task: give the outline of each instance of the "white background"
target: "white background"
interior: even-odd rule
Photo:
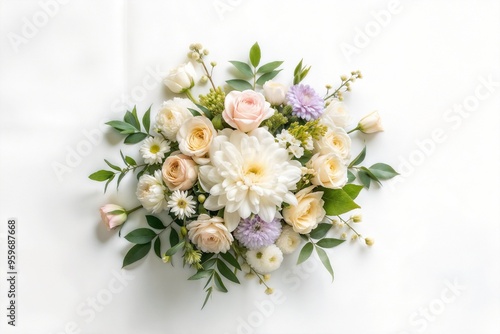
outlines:
[[[328,2],[239,0],[135,1],[61,0],[55,8],[54,0],[28,1],[1,0],[0,5],[0,141],[1,322],[2,333],[344,333],[348,334],[459,333],[496,333],[500,332],[499,199],[500,46],[498,40],[500,7],[498,1],[405,1],[392,8],[387,1]],[[227,60],[246,60],[248,49],[257,40],[261,45],[264,61],[285,60],[285,69],[276,79],[289,84],[293,67],[301,58],[313,68],[305,81],[321,91],[326,83],[338,85],[338,76],[359,68],[365,76],[345,98],[354,120],[377,108],[387,131],[371,136],[354,136],[355,150],[361,149],[363,138],[368,143],[367,165],[381,161],[395,166],[403,176],[381,188],[374,187],[359,198],[365,220],[357,226],[361,233],[377,240],[372,248],[349,242],[329,252],[336,274],[334,284],[316,258],[298,271],[292,272],[297,253],[288,258],[269,283],[278,291],[273,300],[254,279],[239,286],[229,284],[230,294],[217,293],[202,312],[203,282],[186,281],[191,271],[163,264],[152,254],[126,272],[126,278],[117,282],[122,259],[131,244],[100,226],[98,207],[112,201],[128,207],[135,206],[133,178],[126,178],[117,195],[113,188],[104,196],[103,185],[89,180],[88,174],[105,167],[103,158],[119,163],[119,137],[101,125],[106,121],[120,118],[125,108],[136,104],[142,113],[152,104],[154,112],[164,99],[172,97],[151,72],[166,71],[184,61],[189,43],[202,42],[211,52],[210,59],[219,62],[214,79],[219,85],[230,76]],[[6,222],[13,217],[18,219],[18,303],[16,328],[6,325]],[[396,8],[381,26],[375,19],[376,13]],[[145,223],[139,215],[134,215],[126,229]],[[357,52],[349,54],[341,50],[349,45]],[[92,300],[97,300],[96,311],[91,311]]]

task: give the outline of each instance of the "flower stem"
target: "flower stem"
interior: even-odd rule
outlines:
[[[144,206],[141,205],[139,206],[138,206],[132,209],[126,211],[127,216],[128,215],[138,210]]]
[[[362,238],[361,234],[360,234],[348,223],[349,222],[344,220],[344,219],[341,218],[343,217],[338,216],[340,220],[346,224],[359,238]]]
[[[212,79],[212,73],[209,73],[209,72],[204,62],[205,61],[201,61],[201,63],[206,74],[210,82],[213,89],[216,90],[216,88]]]
[[[359,130],[359,126],[357,126],[357,127],[347,132],[347,134],[349,134],[358,130]]]
[[[193,103],[198,104],[198,102],[194,97],[192,94],[190,89],[185,90],[184,92],[186,95]]]

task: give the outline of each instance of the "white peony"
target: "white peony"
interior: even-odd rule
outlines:
[[[284,202],[294,205],[298,204],[292,191],[296,188],[296,184],[301,178],[300,162],[290,160],[288,152],[277,144],[274,137],[266,130],[262,128],[258,128],[247,134],[238,130],[224,129],[213,141],[210,150],[211,164],[200,167],[199,172],[200,183],[204,190],[210,193],[204,205],[207,210],[216,211],[224,208],[224,220],[230,232],[236,228],[241,218],[246,218],[252,214],[257,214],[265,221],[270,222],[276,217],[277,209]]]
[[[154,174],[154,176],[145,174],[140,177],[136,193],[137,198],[145,209],[154,213],[158,213],[168,208],[167,200],[165,194],[167,191],[167,187],[164,186],[162,179],[162,175],[160,170],[157,170]]]
[[[184,122],[189,119],[193,117],[192,113],[187,108],[192,108],[197,109],[193,102],[188,99],[178,98],[174,98],[173,100],[169,100],[164,102],[156,117],[156,124],[159,132],[164,135],[167,139],[171,141],[175,141],[177,133]]]
[[[295,232],[291,226],[285,225],[282,230],[281,234],[278,238],[275,243],[277,247],[281,250],[283,254],[291,254],[297,249],[300,244],[301,240],[299,233]]]
[[[281,250],[275,244],[271,244],[271,245],[254,250],[248,250],[246,254],[246,259],[248,263],[253,269],[262,274],[266,274],[275,270],[279,268],[283,260],[283,254]]]
[[[337,127],[328,128],[327,132],[319,140],[315,140],[314,143],[315,153],[326,154],[330,153],[334,153],[340,157],[346,163],[348,163],[350,158],[351,152],[351,139],[347,133],[343,128]]]

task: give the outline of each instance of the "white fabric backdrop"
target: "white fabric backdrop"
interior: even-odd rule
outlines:
[[[496,333],[500,332],[499,197],[500,46],[498,42],[500,4],[496,1],[401,1],[325,2],[242,0],[135,1],[59,0],[21,1],[1,0],[0,11],[0,200],[2,333],[360,333]],[[370,250],[359,244],[344,244],[330,253],[336,276],[333,284],[317,259],[309,260],[306,265],[296,270],[290,257],[269,282],[279,292],[270,298],[255,281],[244,281],[243,286],[230,285],[230,294],[217,293],[202,312],[203,282],[186,282],[190,272],[165,265],[152,255],[124,273],[119,268],[129,243],[100,226],[97,208],[110,201],[130,207],[135,204],[132,179],[124,182],[120,193],[102,194],[102,185],[87,179],[88,174],[104,166],[104,157],[118,162],[118,137],[101,124],[120,117],[125,108],[136,104],[141,112],[171,97],[157,77],[184,60],[188,44],[199,41],[212,51],[210,58],[219,62],[215,80],[227,79],[227,60],[244,59],[255,40],[261,45],[264,60],[285,60],[285,71],[279,76],[285,81],[300,58],[313,67],[306,81],[321,90],[325,83],[337,84],[339,75],[360,68],[365,78],[355,83],[346,100],[355,120],[374,109],[380,110],[387,131],[368,138],[368,163],[382,161],[394,165],[403,175],[382,188],[374,188],[360,197],[365,221],[358,228],[377,242]],[[18,218],[18,303],[16,328],[7,325],[6,250],[7,219]]]

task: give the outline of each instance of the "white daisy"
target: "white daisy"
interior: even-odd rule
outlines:
[[[157,170],[154,174],[154,176],[145,174],[140,177],[137,188],[136,195],[138,199],[146,210],[150,211],[153,213],[158,213],[168,208],[165,194],[168,188],[163,184],[161,170]]]
[[[186,191],[175,190],[171,195],[168,202],[168,206],[171,212],[175,214],[178,218],[182,219],[185,217],[189,218],[189,217],[196,212],[194,208],[197,203],[193,200],[193,196],[188,196],[188,192]]]
[[[246,259],[249,265],[258,272],[262,274],[266,274],[271,272],[279,268],[283,260],[283,253],[275,244],[271,244],[271,245],[254,250],[248,250],[246,254]]]
[[[141,146],[140,151],[145,162],[145,163],[150,164],[161,163],[166,154],[170,149],[169,142],[160,137],[147,137]]]

